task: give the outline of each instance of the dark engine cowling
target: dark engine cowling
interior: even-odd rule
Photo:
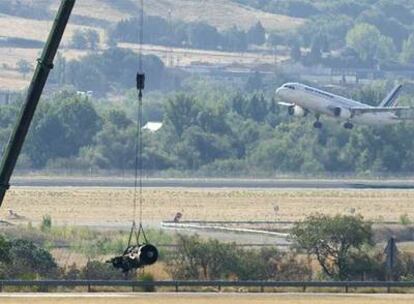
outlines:
[[[335,107],[333,110],[335,117],[340,117],[346,119],[352,118],[351,117],[351,112],[349,110],[341,108],[342,107]]]
[[[145,244],[137,246],[131,246],[127,248],[122,256],[114,257],[108,262],[112,264],[115,268],[122,269],[123,272],[127,272],[131,270],[141,268],[145,266],[149,266],[155,263],[158,259],[158,251],[156,247],[150,244]]]
[[[289,106],[288,111],[289,115],[293,116],[302,117],[306,116],[308,112],[303,108],[297,105],[293,105],[295,106]]]

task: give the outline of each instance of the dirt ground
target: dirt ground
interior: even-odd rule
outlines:
[[[201,293],[193,294],[180,294],[123,294],[119,295],[113,294],[104,294],[66,295],[62,294],[40,295],[21,294],[17,295],[0,295],[0,302],[6,304],[18,304],[22,303],[43,304],[55,303],[58,304],[75,304],[79,303],[88,304],[122,304],[137,303],[144,304],[148,303],[155,304],[224,304],[243,304],[247,303],[268,304],[274,303],[283,304],[369,304],[383,304],[387,303],[400,304],[414,303],[414,295],[385,295],[381,294],[369,295],[340,295],[318,294],[218,294],[205,294]]]
[[[184,220],[229,220],[236,221],[250,220],[254,221],[261,220],[299,220],[312,213],[341,214],[362,214],[367,220],[378,221],[399,221],[401,216],[406,214],[410,220],[414,220],[414,191],[410,190],[296,190],[290,189],[260,190],[250,189],[221,189],[150,188],[144,189],[143,216],[147,223],[157,225],[164,220],[172,220],[177,212],[181,212]],[[133,190],[124,188],[34,188],[15,187],[7,193],[4,204],[0,210],[0,219],[9,221],[16,222],[8,217],[9,209],[23,217],[23,221],[36,223],[40,221],[44,215],[49,214],[52,218],[55,224],[112,226],[118,226],[129,222],[132,216],[133,196]]]

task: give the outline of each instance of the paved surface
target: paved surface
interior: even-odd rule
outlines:
[[[80,303],[95,304],[127,304],[131,303],[152,304],[180,304],[184,303],[199,304],[248,304],[252,303],[271,304],[275,303],[284,304],[382,304],[390,303],[397,304],[411,304],[414,300],[414,295],[408,294],[351,294],[319,293],[215,293],[195,293],[188,292],[184,293],[91,293],[68,293],[64,294],[60,293],[43,294],[39,293],[4,294],[0,295],[0,302],[8,304],[27,303],[39,303],[43,304],[47,303],[76,304]]]
[[[283,188],[338,189],[414,189],[414,180],[355,180],[297,179],[288,180],[274,179],[172,179],[152,178],[143,180],[143,187],[165,187],[172,188],[176,187],[189,188],[269,188]],[[74,177],[47,177],[43,178],[37,177],[14,177],[11,182],[11,186],[40,187],[134,187],[134,180],[131,178],[118,178],[110,177],[106,178]]]

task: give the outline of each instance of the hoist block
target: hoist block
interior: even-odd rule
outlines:
[[[137,73],[136,81],[137,85],[137,89],[140,90],[144,90],[145,86],[145,74],[141,73]]]

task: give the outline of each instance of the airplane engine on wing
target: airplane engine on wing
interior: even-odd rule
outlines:
[[[288,107],[288,111],[289,115],[295,116],[298,117],[303,117],[307,115],[308,113],[309,112],[305,109],[297,105],[296,105]]]
[[[346,119],[350,119],[352,115],[350,111],[347,109],[346,109],[339,107],[335,107],[333,110],[335,117]]]

